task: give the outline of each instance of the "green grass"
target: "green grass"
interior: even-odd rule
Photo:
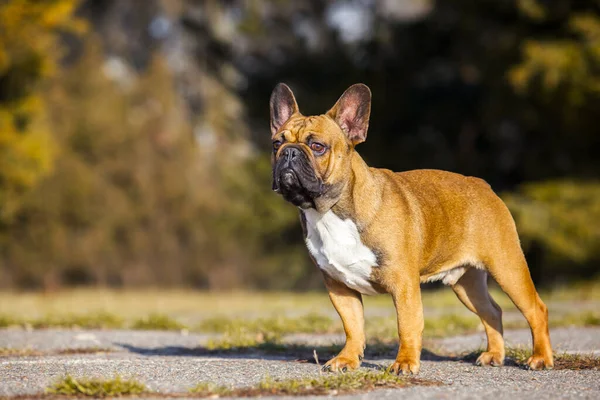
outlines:
[[[98,313],[81,314],[47,315],[41,318],[30,320],[26,320],[21,322],[22,325],[28,325],[35,329],[50,328],[73,328],[75,327],[91,329],[111,329],[122,328],[124,325],[124,320],[116,315],[106,312],[96,312]]]
[[[583,327],[600,326],[600,312],[586,311],[584,312],[577,312],[554,316],[550,315],[549,322],[550,329],[560,327],[567,327],[571,326],[576,327]],[[523,319],[504,322],[504,329],[523,329],[528,328],[527,322]]]
[[[311,314],[294,318],[284,317],[261,318],[253,320],[235,319],[229,319],[225,317],[214,318],[203,321],[196,329],[202,332],[222,333],[234,337],[250,337],[262,335],[279,338],[286,334],[299,333],[321,334],[334,333],[343,333],[343,328],[340,320],[334,320],[328,317],[314,314]],[[425,319],[424,336],[429,337],[438,337],[461,334],[476,331],[480,325],[480,321],[475,315],[450,314],[437,317]],[[376,340],[393,340],[398,338],[396,317],[390,316],[388,317],[375,317],[367,318],[365,328],[367,337]]]
[[[106,312],[95,312],[90,314],[70,314],[59,315],[55,314],[47,315],[36,318],[21,318],[5,315],[0,315],[0,328],[5,328],[13,326],[29,327],[35,329],[60,328],[108,329],[160,330],[179,330],[186,329],[186,326],[175,319],[164,314],[152,313],[145,317],[136,319],[132,321],[127,321],[118,315]]]
[[[365,392],[377,389],[390,388],[401,388],[412,385],[435,385],[440,383],[420,379],[400,377],[383,371],[369,371],[361,370],[344,374],[327,374],[314,377],[295,379],[277,380],[270,378],[266,378],[257,385],[253,387],[234,389],[202,383],[190,389],[191,393],[203,397],[223,396],[240,397],[286,396],[333,395]]]
[[[4,348],[0,347],[0,357],[26,357],[50,355],[62,355],[85,354],[89,354],[108,353],[113,351],[112,349],[97,347],[71,348],[63,349],[47,352],[45,352],[29,348]]]
[[[190,393],[195,395],[199,397],[222,397],[231,396],[235,389],[229,388],[224,386],[216,385],[212,383],[201,383],[189,389]]]
[[[75,314],[86,315],[102,312],[114,314],[128,322],[153,313],[179,316],[183,322],[192,322],[199,314],[206,318],[224,316],[228,318],[238,318],[256,314],[257,310],[262,314],[271,315],[288,315],[291,310],[300,315],[311,314],[321,314],[324,308],[333,311],[326,292],[296,293],[268,292],[205,292],[193,290],[143,289],[114,290],[106,289],[69,289],[50,293],[1,291],[0,296],[0,315],[21,319],[24,315],[31,319],[38,319],[48,315],[63,315],[65,310],[75,310]],[[545,303],[560,302],[600,302],[600,279],[552,289],[541,290],[540,294]],[[463,308],[450,287],[421,292],[424,306],[431,309]],[[393,304],[389,295],[364,297],[365,310],[368,316],[373,309],[386,309],[393,315]],[[516,310],[509,298],[493,285],[490,293],[505,311]],[[0,327],[4,323],[0,319]]]
[[[0,315],[0,328],[4,328],[19,324],[18,323],[12,316],[4,315]]]
[[[475,332],[481,327],[481,323],[478,317],[472,314],[468,313],[466,314],[445,314],[435,317],[426,317],[424,323],[424,329],[423,336],[426,338],[432,338],[464,334]],[[395,317],[375,317],[373,318],[367,318],[365,325],[366,336],[371,339],[383,341],[398,340],[397,322]]]
[[[550,318],[550,326],[600,326],[600,313],[598,312],[587,311],[587,312],[567,314],[556,319]]]
[[[469,313],[464,314],[445,314],[435,317],[426,317],[424,323],[424,329],[423,336],[426,338],[432,338],[464,334],[475,332],[481,327],[481,323],[478,317]],[[397,322],[395,317],[392,316],[388,317],[382,317],[366,318],[365,329],[367,338],[375,340],[385,341],[398,340]],[[341,323],[339,325],[341,329]]]
[[[272,379],[265,379],[259,384],[257,389],[263,394],[268,395],[282,396],[287,395],[318,395],[341,394],[361,392],[384,388],[399,388],[408,386],[418,381],[402,377],[382,371],[368,371],[360,370],[355,372],[343,374],[328,374],[313,378],[293,379],[277,381]]]
[[[5,328],[13,326],[18,326],[29,327],[34,329],[55,328],[76,328],[99,329],[114,329],[124,327],[124,320],[113,314],[105,312],[95,312],[88,314],[71,314],[71,313],[59,315],[53,314],[46,315],[38,318],[19,318],[14,316],[4,315],[0,315],[0,328]]]
[[[466,314],[446,314],[436,317],[426,317],[423,336],[426,338],[435,338],[466,334],[475,332],[484,329],[479,318],[473,314],[468,313]],[[567,327],[572,326],[581,327],[600,326],[600,312],[590,311],[577,312],[560,315],[556,317],[550,317],[549,322],[550,328]],[[367,320],[366,332],[368,337],[372,337],[382,340],[389,340],[397,336],[396,329],[396,322],[394,318],[379,318],[373,321]],[[524,318],[519,318],[521,319],[504,321],[503,325],[505,329],[521,329],[530,328]],[[369,324],[373,324],[370,328]]]
[[[146,386],[138,381],[125,379],[117,375],[112,379],[99,379],[75,378],[70,375],[67,375],[45,390],[47,394],[71,396],[106,397],[115,397],[127,395],[135,395],[148,392]]]
[[[162,314],[153,313],[144,318],[139,319],[133,322],[130,328],[137,330],[178,330],[187,329],[185,325],[170,317],[166,315]]]
[[[239,351],[244,349],[274,352],[285,351],[285,346],[281,341],[281,337],[277,335],[272,335],[261,333],[252,334],[250,333],[238,332],[240,333],[228,333],[217,339],[210,339],[205,346],[208,351],[226,351],[235,350]]]
[[[38,329],[51,328],[170,330],[184,330],[220,333],[228,335],[213,347],[222,347],[229,343],[245,341],[247,337],[264,336],[269,340],[293,333],[343,333],[342,325],[325,293],[294,294],[290,293],[210,293],[179,290],[131,290],[125,291],[76,289],[47,294],[0,292],[0,328],[15,326]],[[464,309],[450,288],[423,292],[423,302],[426,308],[424,338],[430,338],[471,333],[482,329],[479,319]],[[600,308],[600,280],[541,293],[550,309],[550,327],[571,326],[600,326],[600,312],[594,311],[553,313],[552,301],[577,301],[592,311],[596,303]],[[366,333],[369,339],[384,341],[397,340],[396,318],[391,299],[385,296],[365,297]],[[510,300],[496,288],[492,288],[493,295],[507,313],[517,310],[510,304]],[[528,327],[524,319],[505,318],[505,329]],[[574,303],[572,309],[577,310],[578,303]],[[64,310],[74,310],[67,314]]]
[[[219,333],[225,334],[223,341],[244,340],[248,337],[264,337],[268,339],[279,339],[288,334],[301,333],[318,334],[343,333],[342,325],[339,319],[312,313],[295,317],[276,316],[248,319],[223,316],[209,318],[196,325],[191,331]],[[145,317],[127,321],[114,314],[100,312],[87,315],[72,314],[44,316],[36,319],[18,319],[12,316],[0,315],[0,328],[12,326],[30,327],[35,329],[54,328],[117,329],[152,330],[181,330],[188,329],[186,324],[166,314],[152,313]],[[482,328],[478,317],[470,313],[451,313],[425,318],[424,338],[433,338],[465,334],[475,332]],[[369,339],[384,341],[397,340],[397,325],[395,316],[367,317],[365,325],[366,334]],[[569,326],[600,326],[600,312],[586,311],[560,315],[550,318],[550,328]],[[522,319],[504,321],[504,329],[527,328],[526,320]]]
[[[230,388],[209,383],[201,383],[189,389],[189,394],[195,397],[229,397],[295,396],[318,395],[332,395],[365,392],[377,389],[390,388],[400,388],[412,385],[438,385],[438,382],[414,378],[403,377],[391,374],[384,370],[360,370],[343,374],[326,374],[315,377],[279,380],[269,378],[263,379],[258,385],[242,388]],[[55,395],[77,397],[116,397],[145,394],[151,394],[146,386],[138,381],[125,379],[119,376],[109,379],[99,379],[77,378],[67,375],[46,389],[45,394],[50,395]],[[185,394],[172,394],[176,397],[185,397]]]
[[[475,331],[481,324],[479,318],[474,315],[468,315],[448,314],[450,315],[445,315],[435,318],[425,318],[424,336],[429,337],[439,337],[451,335],[457,335]]]
[[[236,318],[229,318],[222,316],[205,319],[198,325],[197,330],[204,332],[225,333],[241,331],[254,332],[269,332],[273,334],[302,333],[326,333],[339,332],[341,328],[329,317],[313,313],[310,313],[302,316],[293,318],[281,316],[277,316],[265,318],[260,318],[252,320]]]
[[[513,360],[520,365],[524,365],[528,359],[532,354],[531,349],[523,347],[509,347],[505,349],[505,356]]]

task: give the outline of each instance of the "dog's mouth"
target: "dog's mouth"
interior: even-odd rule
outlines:
[[[310,208],[315,206],[314,199],[322,195],[324,186],[321,180],[317,176],[308,158],[302,150],[294,151],[294,157],[289,157],[284,155],[279,157],[274,166],[273,171],[273,190],[282,195],[285,200],[301,208],[305,209]]]

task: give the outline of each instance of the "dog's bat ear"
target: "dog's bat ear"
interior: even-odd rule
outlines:
[[[295,98],[291,89],[285,83],[279,83],[274,89],[271,95],[270,102],[270,123],[272,136],[274,135],[285,122],[294,114],[299,112],[299,110]]]
[[[364,142],[366,139],[369,121],[371,105],[371,91],[365,84],[354,84],[345,91],[333,107],[327,113],[331,118],[335,120],[354,145]]]

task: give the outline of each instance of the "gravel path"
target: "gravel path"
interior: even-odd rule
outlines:
[[[16,330],[0,330],[0,348],[26,349],[43,352],[48,355],[16,357],[0,357],[0,396],[41,393],[52,382],[68,373],[77,377],[112,377],[117,373],[125,377],[134,377],[143,382],[151,389],[165,393],[182,392],[200,382],[212,382],[225,385],[244,386],[255,384],[267,375],[273,378],[285,378],[318,375],[317,365],[298,362],[291,357],[267,357],[259,355],[221,356],[210,356],[194,353],[194,348],[209,339],[211,335],[185,334],[176,332],[43,330],[27,331]],[[415,387],[338,397],[342,399],[363,399],[396,398],[401,395],[407,398],[424,399],[465,399],[491,396],[496,399],[521,398],[531,395],[538,399],[581,398],[600,399],[600,370],[578,371],[561,370],[537,372],[528,371],[512,366],[500,368],[484,368],[458,361],[423,361],[419,377],[442,382],[442,387]],[[600,328],[562,328],[552,330],[553,347],[559,351],[600,354]],[[428,341],[428,348],[437,351],[460,352],[479,348],[485,342],[483,333],[465,336]],[[509,345],[529,345],[530,339],[528,330],[508,331],[505,336]],[[289,338],[301,342],[339,342],[340,336],[316,337],[305,335]],[[111,350],[105,353],[60,355],[60,351],[67,349],[86,349],[92,347]],[[393,360],[367,360],[365,364],[369,368],[379,365],[389,365]]]

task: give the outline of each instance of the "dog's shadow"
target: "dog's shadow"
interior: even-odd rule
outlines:
[[[342,347],[338,345],[322,346],[312,346],[301,344],[262,343],[257,345],[243,346],[226,349],[210,349],[201,346],[195,347],[173,346],[153,347],[141,347],[123,343],[115,343],[113,344],[133,353],[146,356],[165,357],[169,356],[188,357],[210,357],[242,359],[259,359],[318,364],[323,364],[339,353]],[[426,349],[422,350],[421,361],[448,361],[473,363],[478,355],[474,353],[459,355],[442,355]],[[377,344],[366,349],[365,358],[369,360],[383,359],[387,360],[396,358],[397,345]],[[373,369],[381,369],[383,365],[370,362],[363,362],[361,366]]]

